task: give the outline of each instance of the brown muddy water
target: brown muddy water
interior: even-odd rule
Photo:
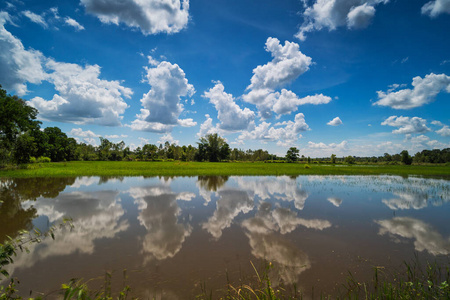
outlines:
[[[132,288],[132,295],[146,299],[191,299],[205,290],[216,298],[223,294],[228,282],[236,285],[256,275],[251,263],[261,271],[267,261],[272,263],[271,278],[275,288],[281,281],[286,286],[294,285],[308,298],[315,294],[336,295],[350,272],[360,280],[371,280],[374,265],[397,268],[417,254],[425,260],[448,259],[450,252],[450,181],[445,179],[405,178],[394,176],[361,176],[233,177],[195,177],[149,178],[138,177],[110,178],[97,177],[0,179],[0,241],[7,236],[17,236],[19,230],[36,227],[44,231],[64,217],[72,217],[74,228],[56,231],[56,240],[48,239],[30,246],[30,253],[20,253],[8,270],[12,276],[20,279],[19,291],[22,296],[36,296],[42,293],[55,298],[61,285],[73,278],[88,279],[93,287],[102,286],[105,272],[113,272],[112,284],[120,289],[124,280],[123,270],[127,270],[127,282]]]

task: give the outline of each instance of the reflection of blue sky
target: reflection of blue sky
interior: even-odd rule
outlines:
[[[379,235],[389,235],[396,241],[397,238],[413,239],[415,250],[420,251],[427,251],[434,255],[446,255],[450,254],[450,237],[445,238],[434,228],[430,225],[420,220],[408,217],[398,217],[388,220],[380,220],[375,222],[380,226]]]

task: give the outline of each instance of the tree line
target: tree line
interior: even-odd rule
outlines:
[[[41,128],[41,122],[36,120],[38,113],[36,109],[27,105],[26,101],[16,96],[9,95],[0,87],[0,167],[10,164],[23,164],[32,162],[87,161],[113,161],[128,160],[161,161],[165,160],[194,161],[208,161],[212,162],[227,161],[257,161],[302,162],[309,163],[316,162],[339,163],[402,163],[406,164],[417,163],[445,163],[450,162],[450,149],[436,150],[424,150],[411,157],[406,150],[399,154],[391,155],[387,153],[379,157],[358,157],[350,156],[338,158],[334,154],[327,158],[307,158],[299,155],[300,150],[294,146],[289,149],[284,157],[279,157],[263,149],[253,150],[231,149],[226,140],[217,134],[209,134],[200,138],[196,145],[182,146],[167,142],[158,145],[152,144],[146,144],[135,149],[130,149],[123,141],[116,143],[100,136],[100,145],[96,146],[78,142],[73,138],[68,137],[59,127],[53,127]]]

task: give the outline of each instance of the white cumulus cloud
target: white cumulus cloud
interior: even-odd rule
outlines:
[[[334,126],[338,126],[343,124],[343,123],[339,117],[337,117],[327,123],[327,125]]]
[[[305,3],[305,10],[303,14],[304,22],[296,35],[296,37],[303,41],[306,39],[306,33],[326,28],[330,31],[345,26],[351,29],[359,29],[367,27],[370,23],[376,12],[375,6],[389,2],[389,0],[315,0],[313,4],[309,6]]]
[[[225,92],[223,84],[220,82],[216,82],[215,86],[207,91],[205,91],[203,97],[208,98],[209,100],[215,107],[218,112],[218,118],[221,122],[219,127],[224,130],[234,131],[238,130],[247,129],[250,123],[254,120],[255,114],[254,112],[247,108],[242,109],[235,103],[235,99],[232,95]]]
[[[163,61],[153,68],[146,68],[147,73],[146,80],[152,87],[148,93],[143,95],[141,101],[143,108],[140,113],[130,126],[134,130],[139,130],[163,133],[170,132],[174,126],[178,125],[190,127],[197,124],[192,119],[178,120],[179,116],[184,109],[183,104],[180,103],[182,97],[191,97],[195,92],[194,86],[188,83],[185,73],[177,64],[173,64],[167,61]]]
[[[57,62],[50,59],[46,65],[47,69],[54,71],[48,75],[50,82],[54,84],[55,89],[60,93],[55,94],[51,100],[46,100],[40,97],[36,97],[30,100],[30,105],[38,109],[40,113],[39,117],[47,120],[63,122],[71,122],[79,124],[96,124],[110,126],[117,126],[121,124],[122,115],[128,106],[122,97],[130,98],[133,93],[131,89],[122,86],[119,81],[110,81],[100,79],[100,67],[97,65],[86,65],[85,67],[75,64]]]
[[[11,22],[9,14],[5,12],[0,12],[0,81],[3,87],[8,90],[13,89],[20,97],[28,92],[27,87],[27,83],[39,84],[43,80],[45,80],[47,75],[43,69],[42,64],[45,58],[41,52],[32,49],[26,50],[23,45],[22,42],[5,29],[4,25],[8,22]]]
[[[385,125],[394,127],[398,127],[400,129],[393,130],[392,133],[399,134],[414,134],[425,133],[431,130],[426,126],[426,120],[418,117],[412,117],[412,118],[400,116],[401,117],[395,116],[391,116],[381,123],[381,125]]]
[[[395,109],[409,109],[422,106],[431,102],[434,101],[435,97],[442,91],[450,92],[450,77],[445,74],[437,74],[431,73],[422,78],[419,76],[413,78],[412,85],[414,89],[404,89],[396,91],[390,90],[386,93],[382,91],[377,92],[379,100],[373,105],[388,106]]]
[[[124,0],[120,1],[110,0],[81,0],[81,4],[85,6],[87,12],[96,15],[102,23],[119,25],[120,22],[130,27],[139,28],[144,35],[163,33],[174,33],[178,32],[186,27],[189,20],[189,0],[150,0],[146,1],[132,0]]]

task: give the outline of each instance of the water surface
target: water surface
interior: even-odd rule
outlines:
[[[333,294],[337,285],[345,282],[348,270],[361,279],[372,277],[372,266],[399,266],[417,253],[425,259],[442,259],[450,255],[450,181],[442,179],[407,178],[392,176],[215,177],[188,177],[144,178],[140,177],[108,178],[99,177],[8,179],[0,182],[0,239],[16,235],[19,230],[37,227],[44,231],[67,216],[73,219],[74,228],[57,231],[55,241],[48,239],[39,244],[30,245],[30,254],[21,253],[9,269],[10,273],[21,280],[19,290],[26,296],[42,292],[48,294],[59,289],[60,284],[74,278],[103,278],[106,271],[114,271],[113,283],[121,287],[123,279],[122,270],[127,269],[128,283],[133,287],[133,295],[145,298],[181,299],[192,298],[201,293],[202,285],[218,297],[229,279],[232,283],[255,274],[250,262],[259,267],[267,260],[274,264],[271,276],[275,286],[281,281],[286,285],[294,284],[308,296],[313,289]],[[101,279],[92,281],[94,285],[103,283]]]

